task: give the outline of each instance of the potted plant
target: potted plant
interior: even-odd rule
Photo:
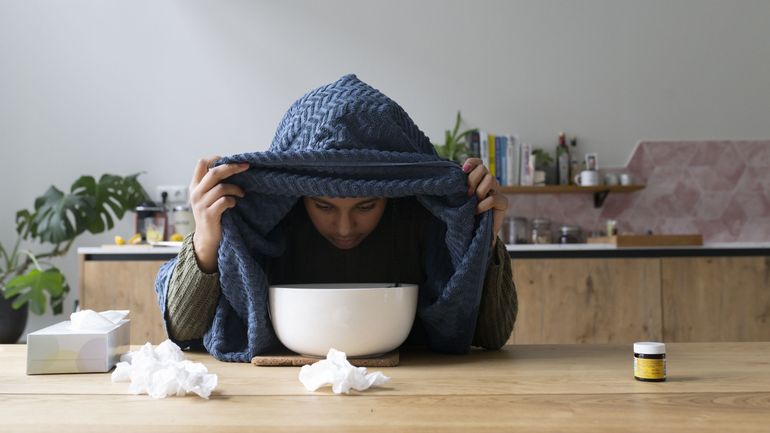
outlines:
[[[34,210],[23,209],[16,213],[17,240],[11,249],[0,244],[0,343],[15,343],[25,328],[29,309],[36,314],[44,314],[48,302],[54,314],[61,314],[63,301],[70,289],[62,272],[50,263],[49,259],[67,254],[75,239],[86,231],[96,234],[113,228],[115,219],[122,219],[125,213],[147,199],[148,195],[137,179],[139,173],[124,177],[106,174],[98,180],[90,176],[82,176],[73,183],[68,194],[52,186],[34,201]],[[48,247],[41,252],[36,252],[22,247],[33,241]]]
[[[558,179],[556,179],[556,168],[553,164],[554,160],[550,153],[541,148],[535,148],[532,152],[532,154],[535,158],[535,171],[543,171],[545,174],[545,185],[553,185],[558,184]]]
[[[445,143],[442,145],[438,144],[434,144],[434,148],[440,157],[462,164],[468,156],[468,145],[467,140],[470,133],[477,131],[477,129],[470,129],[460,132],[460,128],[462,121],[460,112],[458,110],[455,124],[452,130],[445,130]]]

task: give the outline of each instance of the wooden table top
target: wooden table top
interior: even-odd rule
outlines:
[[[0,345],[0,432],[32,431],[57,432],[142,432],[347,431],[381,432],[386,431],[531,431],[614,432],[621,431],[770,432],[770,343],[667,343],[668,381],[657,383],[637,382],[632,375],[632,345],[543,345],[509,346],[500,351],[478,351],[464,357],[418,352],[402,352],[400,366],[379,369],[392,378],[386,386],[348,395],[334,395],[328,386],[314,393],[307,392],[298,379],[298,367],[256,367],[251,364],[220,363],[206,354],[187,354],[188,359],[204,363],[220,382],[209,401],[193,395],[155,400],[146,395],[127,395],[128,383],[112,383],[109,374],[25,375],[26,345]]]

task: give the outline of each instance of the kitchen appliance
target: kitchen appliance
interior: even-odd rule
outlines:
[[[145,201],[135,208],[135,233],[140,233],[142,241],[147,242],[158,242],[167,240],[168,234],[168,223],[167,212],[163,206],[158,206],[155,202],[149,201]]]

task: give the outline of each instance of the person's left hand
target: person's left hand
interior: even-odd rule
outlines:
[[[500,186],[495,176],[492,176],[479,158],[468,158],[462,166],[464,172],[468,174],[468,183],[469,187],[468,192],[469,197],[475,193],[478,199],[476,210],[477,214],[493,209],[493,228],[494,232],[492,246],[494,247],[498,233],[502,226],[506,211],[508,207],[508,201],[504,194],[500,193]]]

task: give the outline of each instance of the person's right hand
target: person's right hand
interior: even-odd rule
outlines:
[[[190,200],[195,222],[195,231],[193,237],[193,246],[199,268],[206,273],[213,273],[217,271],[217,250],[222,237],[221,222],[221,217],[224,211],[237,205],[235,197],[245,197],[244,191],[236,185],[221,182],[234,174],[246,171],[249,167],[249,163],[235,164],[225,164],[209,169],[212,164],[221,157],[218,156],[201,159],[197,162],[189,188],[190,194]]]

